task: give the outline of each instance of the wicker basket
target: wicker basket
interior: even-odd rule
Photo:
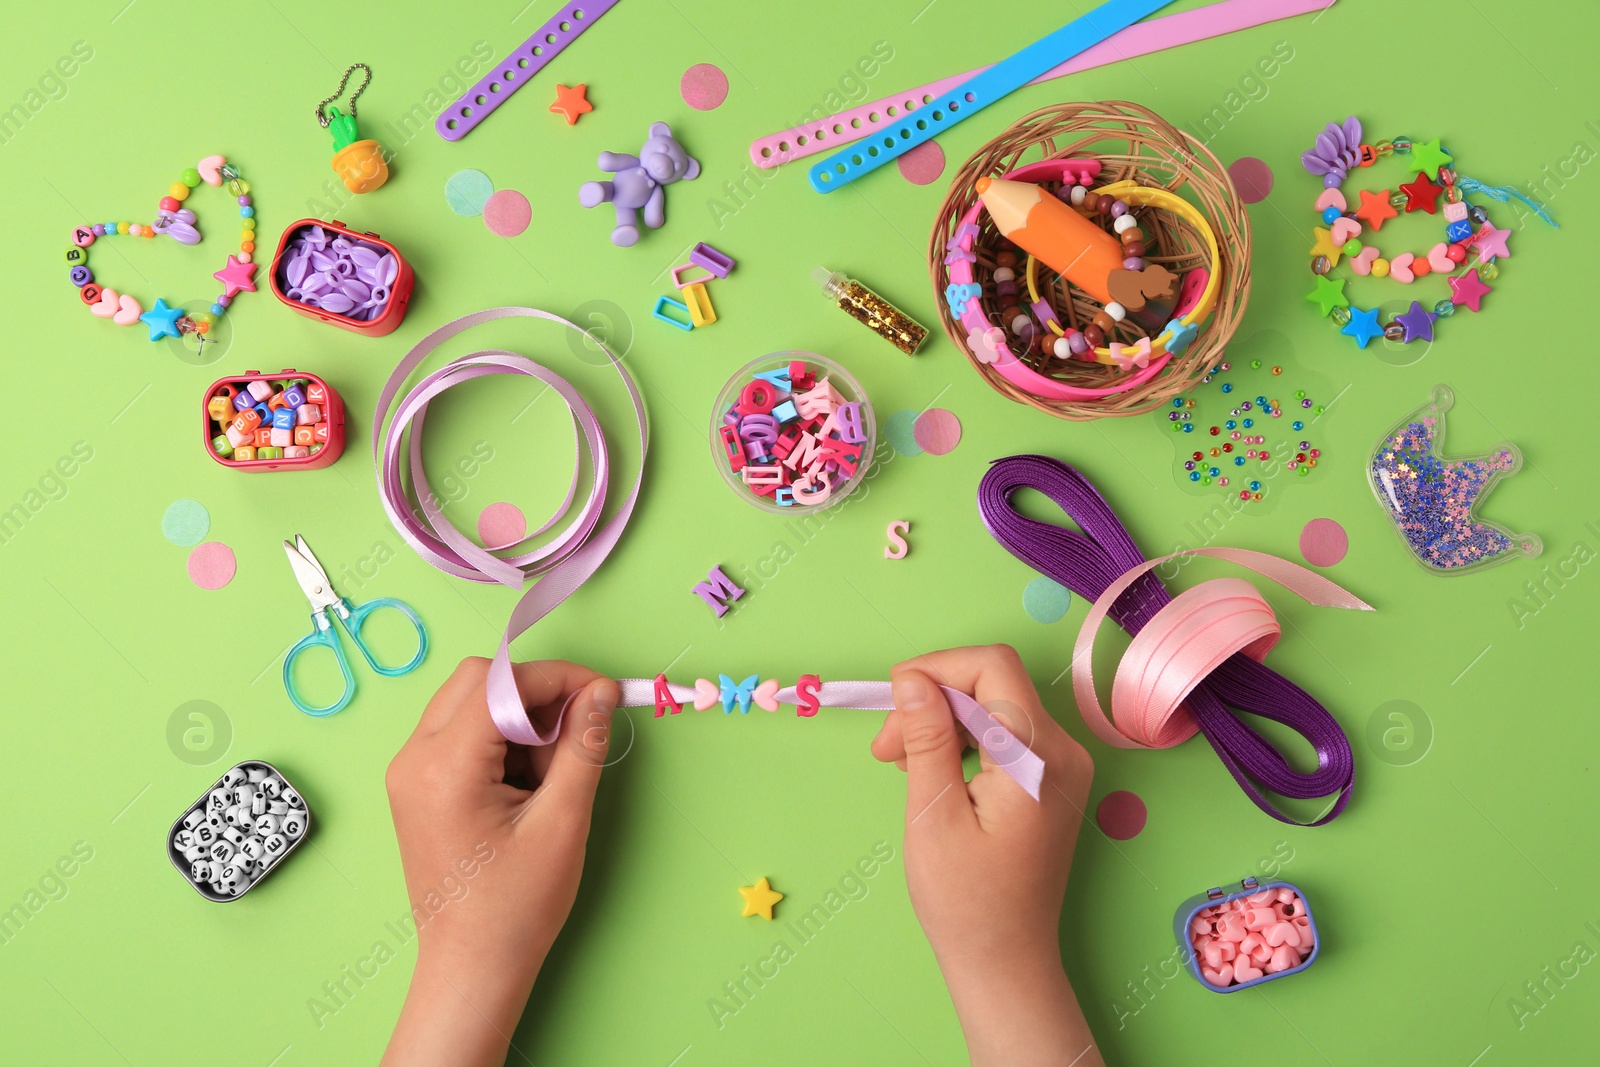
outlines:
[[[981,376],[1002,395],[1061,418],[1077,420],[1138,415],[1168,403],[1214,367],[1242,318],[1249,292],[1251,239],[1248,215],[1226,169],[1203,144],[1143,106],[1123,101],[1060,104],[1025,115],[973,156],[958,170],[940,207],[927,250],[930,274],[943,327]],[[949,280],[943,257],[960,220],[977,201],[974,183],[985,175],[1001,176],[1025,164],[1064,156],[1095,159],[1103,164],[1097,186],[1124,179],[1177,193],[1197,206],[1211,224],[1220,249],[1220,262],[1212,267],[1204,241],[1193,225],[1167,211],[1147,211],[1139,217],[1151,249],[1144,258],[1179,273],[1201,266],[1221,272],[1216,308],[1188,349],[1151,380],[1101,399],[1072,401],[1043,398],[1010,381],[969,352],[966,332],[943,297]],[[1009,336],[1011,347],[1033,371],[1070,386],[1094,390],[1115,386],[1124,375],[1114,367],[1048,355],[1038,341],[1024,351],[1022,341]],[[974,278],[986,285],[981,305],[991,322],[999,322],[999,308],[990,279],[996,253],[1012,246],[998,234],[985,212],[979,214]],[[1101,305],[1049,272],[1041,271],[1041,291],[1065,324],[1083,327]],[[1133,344],[1142,335],[1128,322],[1111,339]]]

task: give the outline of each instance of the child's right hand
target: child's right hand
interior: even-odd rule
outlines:
[[[1102,1063],[1063,970],[1059,942],[1059,923],[1074,846],[1088,797],[1093,768],[1089,754],[1046,713],[1016,651],[1004,645],[941,651],[896,666],[893,675],[895,705],[871,747],[875,757],[907,771],[906,873],[910,899],[948,985],[975,1064],[1090,1066]],[[1045,761],[1041,799],[1036,802],[984,753],[980,772],[968,783],[963,776],[962,753],[969,743],[938,686],[943,685],[970,694]]]

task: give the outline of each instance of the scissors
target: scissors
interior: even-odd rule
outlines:
[[[335,633],[329,611],[336,615],[367,663],[375,672],[386,677],[402,676],[412,671],[422,662],[427,650],[427,634],[420,619],[408,605],[396,599],[378,598],[355,606],[335,592],[325,570],[310,549],[304,538],[297,535],[294,543],[282,542],[291,567],[312,608],[313,631],[293,646],[286,655],[283,667],[284,686],[291,702],[306,715],[321,717],[331,715],[343,709],[354,696],[356,686],[347,658]],[[398,667],[387,667],[377,662],[361,635],[362,624],[374,611],[385,607],[399,610],[415,627],[419,643],[416,653],[410,661]],[[330,705],[318,708],[301,699],[292,681],[291,668],[296,659],[305,651],[317,645],[332,649],[344,679],[344,689],[340,698]]]

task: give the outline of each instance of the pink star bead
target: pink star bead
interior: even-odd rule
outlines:
[[[1491,287],[1483,282],[1475,270],[1458,277],[1450,277],[1449,286],[1452,291],[1451,303],[1459,306],[1464,305],[1476,312],[1480,311],[1481,299],[1491,291]]]
[[[1497,229],[1490,223],[1486,222],[1472,239],[1480,260],[1487,261],[1490,257],[1509,258],[1507,239],[1510,234],[1509,229]]]
[[[240,291],[257,291],[252,279],[257,265],[253,263],[240,262],[235,256],[230,255],[226,267],[214,274],[214,278],[224,284],[224,296],[231,299]]]

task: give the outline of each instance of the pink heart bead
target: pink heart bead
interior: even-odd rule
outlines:
[[[1286,887],[1279,887],[1276,891],[1276,898],[1278,902],[1287,904],[1294,902],[1297,898],[1293,890]]]
[[[1252,965],[1251,961],[1242,959],[1235,962],[1233,966],[1233,976],[1236,981],[1242,984],[1262,977],[1265,972]]]
[[[121,295],[109,287],[102,289],[100,301],[89,305],[89,309],[95,317],[109,318],[116,314]]]
[[[1234,978],[1234,967],[1229,964],[1224,964],[1217,968],[1201,967],[1201,975],[1211,985],[1220,988],[1225,988],[1233,984]]]
[[[143,312],[143,309],[138,300],[126,293],[120,296],[117,312],[112,316],[112,320],[116,325],[125,326],[131,326],[138,323]]]
[[[1390,261],[1390,276],[1404,285],[1413,283],[1415,275],[1411,269],[1411,265],[1415,259],[1414,253],[1405,252]]]
[[[1247,929],[1251,931],[1261,931],[1276,922],[1278,918],[1269,907],[1253,907],[1245,914],[1245,924]]]
[[[221,185],[220,168],[227,162],[223,155],[211,155],[199,161],[196,168],[202,179],[208,184],[214,187]]]
[[[1294,925],[1288,922],[1279,922],[1268,928],[1265,933],[1265,940],[1269,946],[1275,948],[1285,945],[1295,948],[1299,948],[1300,940],[1299,931]]]
[[[1315,210],[1319,214],[1331,206],[1337,208],[1341,213],[1345,211],[1347,207],[1346,199],[1340,190],[1336,188],[1325,188],[1315,202]]]
[[[780,687],[777,679],[769,679],[760,683],[753,692],[752,697],[755,704],[759,707],[769,712],[776,712],[779,706],[776,696]]]
[[[1447,255],[1447,244],[1441,241],[1431,249],[1428,255],[1428,262],[1433,271],[1443,274],[1448,274],[1455,269],[1456,265]]]
[[[1190,929],[1190,933],[1195,936],[1210,935],[1213,931],[1213,924],[1202,914],[1196,916],[1191,920]]]
[[[1245,904],[1251,907],[1259,907],[1269,904],[1275,897],[1274,891],[1270,890],[1265,890],[1248,895],[1243,898]]]
[[[1216,930],[1219,937],[1226,941],[1237,943],[1241,942],[1247,935],[1245,924],[1236,912],[1228,912],[1218,921]]]
[[[1345,217],[1340,217],[1331,224],[1330,233],[1333,245],[1342,245],[1351,239],[1361,234],[1362,226],[1358,221]]]
[[[1253,955],[1256,950],[1264,944],[1259,934],[1252,932],[1246,935],[1239,943],[1238,952],[1242,955],[1248,956]]]
[[[1262,942],[1253,950],[1249,953],[1249,958],[1259,965],[1264,965],[1271,959],[1274,949]]]
[[[1371,272],[1372,264],[1378,257],[1378,249],[1374,246],[1364,246],[1356,257],[1349,257],[1349,263],[1352,269],[1360,276],[1368,276]]]
[[[1269,973],[1277,973],[1297,967],[1301,961],[1299,955],[1289,944],[1278,947],[1273,953],[1270,959],[1265,965],[1265,970]]]
[[[704,711],[720,704],[720,686],[701,677],[694,682],[695,694],[693,701],[694,708],[698,711]]]

